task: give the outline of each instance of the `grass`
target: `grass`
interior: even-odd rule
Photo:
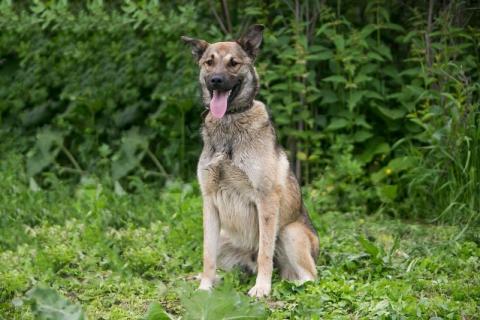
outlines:
[[[408,223],[383,216],[361,216],[354,212],[321,212],[306,194],[307,203],[320,237],[321,251],[317,264],[319,276],[317,281],[299,286],[281,280],[275,274],[272,295],[267,299],[257,302],[247,297],[246,292],[254,283],[254,278],[237,271],[222,274],[224,280],[211,295],[194,291],[198,284],[194,277],[201,269],[201,201],[196,184],[172,183],[160,191],[146,186],[141,194],[119,196],[95,179],[85,179],[74,190],[51,177],[52,191],[31,192],[26,185],[20,155],[10,154],[0,164],[0,319],[32,319],[38,307],[26,298],[31,288],[53,288],[69,301],[81,306],[89,319],[142,319],[149,313],[149,319],[163,319],[163,310],[173,317],[214,319],[246,316],[276,319],[296,318],[329,319],[404,319],[408,318],[453,319],[477,319],[480,312],[480,260],[479,231],[474,229],[463,232],[460,227]],[[155,308],[160,316],[154,318]]]

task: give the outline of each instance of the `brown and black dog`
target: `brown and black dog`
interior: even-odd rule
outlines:
[[[203,225],[204,229],[203,262],[204,268],[201,278],[200,289],[209,290],[214,284],[217,266],[227,270],[237,265],[246,267],[257,274],[255,286],[248,292],[250,296],[261,297],[270,294],[273,262],[278,266],[283,278],[302,282],[316,279],[315,259],[319,249],[318,236],[303,205],[299,185],[291,170],[284,150],[278,145],[275,132],[264,104],[254,99],[259,90],[259,80],[254,64],[263,36],[263,25],[252,25],[240,40],[227,42],[208,43],[203,40],[182,37],[183,41],[191,45],[192,52],[200,68],[200,81],[204,104],[209,111],[204,121],[202,132],[204,147],[198,163],[198,176],[203,198]]]

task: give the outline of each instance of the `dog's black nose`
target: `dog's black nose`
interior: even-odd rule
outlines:
[[[219,75],[215,75],[211,77],[210,82],[213,85],[222,85],[223,83],[223,77]]]

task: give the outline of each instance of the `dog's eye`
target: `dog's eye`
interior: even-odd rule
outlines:
[[[230,66],[234,67],[238,65],[239,63],[234,60],[235,59],[231,59],[230,62]]]
[[[208,66],[212,66],[213,65],[213,61],[214,60],[210,59],[205,62]]]

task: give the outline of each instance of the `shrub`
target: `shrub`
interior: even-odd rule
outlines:
[[[244,2],[236,3],[133,1],[124,0],[105,3],[99,0],[82,3],[64,1],[34,2],[0,0],[0,117],[3,135],[21,136],[25,144],[16,148],[25,155],[28,182],[34,191],[62,181],[80,182],[84,176],[96,176],[119,193],[142,190],[142,184],[193,178],[200,145],[199,129],[202,111],[196,82],[197,70],[187,50],[178,39],[182,34],[200,37],[210,41],[236,37],[251,22],[263,23],[268,27],[257,68],[262,81],[261,99],[269,105],[282,143],[286,148],[294,171],[303,184],[325,188],[335,183],[334,192],[324,199],[329,207],[369,212],[381,209],[403,217],[427,217],[443,211],[442,217],[450,217],[454,211],[459,221],[475,220],[479,212],[478,148],[479,12],[470,9],[468,2],[456,1],[447,4],[430,1],[428,6],[378,0],[354,3],[303,1]]]

